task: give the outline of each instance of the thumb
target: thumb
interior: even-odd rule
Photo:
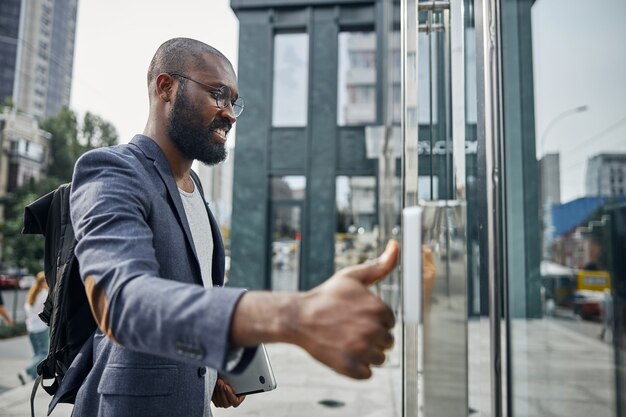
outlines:
[[[342,271],[343,275],[346,275],[356,279],[364,285],[368,286],[372,285],[382,279],[393,270],[396,264],[399,251],[399,246],[398,242],[394,240],[390,240],[387,245],[383,253],[378,257],[372,261],[359,265],[357,265],[346,268]]]

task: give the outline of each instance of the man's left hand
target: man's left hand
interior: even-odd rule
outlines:
[[[245,395],[236,395],[232,387],[222,379],[223,378],[218,377],[212,397],[212,401],[215,406],[221,408],[237,407],[245,400]]]

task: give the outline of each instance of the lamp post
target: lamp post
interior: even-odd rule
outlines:
[[[543,157],[545,145],[548,134],[557,123],[567,117],[579,113],[589,110],[587,105],[581,105],[564,111],[553,118],[548,124],[541,135],[540,142],[541,157]]]
[[[552,253],[551,249],[553,238],[554,229],[553,222],[551,215],[551,204],[560,202],[560,160],[558,152],[555,156],[556,162],[551,162],[546,158],[545,149],[546,141],[549,133],[559,122],[568,117],[588,110],[588,105],[582,105],[562,111],[550,121],[544,130],[540,140],[539,170],[541,191],[540,192],[540,217],[543,225],[542,240],[542,255],[543,259],[552,259]],[[556,175],[546,175],[546,171],[550,165],[556,165]],[[549,177],[556,180],[556,188],[550,186],[548,182]]]

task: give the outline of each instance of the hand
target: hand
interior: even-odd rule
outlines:
[[[393,337],[390,332],[396,322],[391,310],[377,297],[369,291],[368,287],[385,277],[395,266],[399,250],[398,242],[390,241],[382,255],[371,262],[342,269],[321,285],[304,294],[292,320],[293,343],[299,345],[315,358],[340,373],[356,379],[365,379],[371,377],[370,365],[381,365],[385,359],[385,351],[393,346]]]
[[[221,408],[228,408],[232,406],[236,408],[244,401],[246,395],[236,395],[232,387],[222,379],[223,378],[218,377],[216,383],[213,393],[212,397],[212,401],[215,406]]]

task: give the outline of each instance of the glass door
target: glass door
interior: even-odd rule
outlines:
[[[626,416],[626,82],[626,50],[621,43],[626,37],[626,3],[618,0],[603,0],[592,8],[581,0],[502,1],[498,0],[432,1],[405,0],[402,4],[403,113],[403,232],[404,416],[619,416]]]
[[[505,285],[503,294],[507,302],[508,377],[506,383],[508,416],[626,416],[624,374],[624,292],[626,275],[624,268],[624,215],[626,200],[626,54],[622,41],[626,36],[626,3],[618,0],[604,0],[594,3],[594,8],[582,1],[541,0],[501,2],[500,40],[501,44],[502,150],[503,209],[506,231],[502,240],[506,248]]]
[[[480,409],[481,382],[489,385],[489,371],[484,365],[482,352],[489,354],[488,335],[484,344],[479,336],[481,312],[480,242],[477,238],[477,179],[478,175],[476,78],[475,61],[475,31],[471,4],[463,1],[431,1],[404,1],[402,10],[403,106],[403,228],[404,398],[404,416],[466,416]],[[470,333],[470,326],[477,326]]]

